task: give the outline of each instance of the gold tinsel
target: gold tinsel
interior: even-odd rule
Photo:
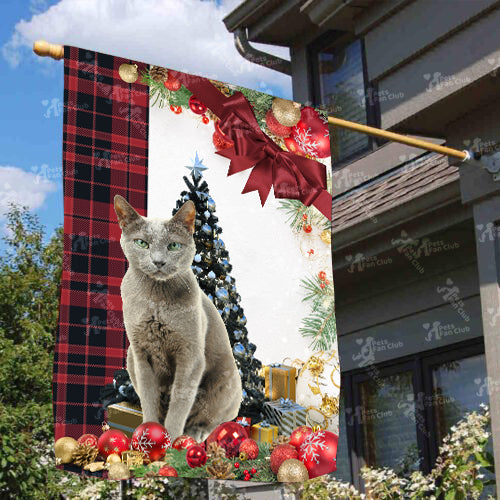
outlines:
[[[208,446],[206,451],[208,456],[212,459],[221,459],[226,458],[226,453],[225,449],[215,442],[211,442]]]
[[[270,453],[278,446],[284,444],[289,444],[289,437],[282,435],[281,435],[277,437],[277,439],[272,442],[270,446]]]
[[[152,66],[149,73],[151,78],[156,82],[164,82],[167,78],[168,77],[168,73],[167,69],[159,66]]]
[[[206,469],[211,478],[216,479],[234,479],[235,475],[232,471],[233,466],[231,462],[220,460],[216,460],[206,467]]]
[[[95,461],[96,458],[99,452],[97,448],[93,446],[82,444],[78,444],[73,453],[72,461],[76,465],[83,467]]]
[[[240,461],[244,461],[248,459],[248,456],[246,452],[242,451],[239,453],[239,457],[238,457]]]
[[[122,462],[117,462],[119,463],[114,463],[110,464],[108,472],[108,478],[112,480],[124,480],[130,478],[130,471],[127,465]]]
[[[323,242],[328,245],[331,245],[331,231],[327,229],[323,231],[322,232],[320,236],[320,237]]]
[[[228,86],[224,83],[219,81],[214,80],[210,80],[211,83],[222,93],[227,97],[231,96],[232,95],[231,91]]]
[[[301,482],[305,481],[309,479],[308,471],[304,464],[300,460],[294,459],[288,459],[283,462],[279,468],[277,475],[277,480],[280,482]]]

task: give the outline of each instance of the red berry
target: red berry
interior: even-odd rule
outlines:
[[[305,224],[303,227],[303,229],[306,233],[310,233],[312,230],[312,226],[309,224]]]
[[[320,286],[320,288],[324,289],[325,288],[325,284],[323,283],[321,283]]]
[[[329,283],[329,280],[325,280],[325,284],[328,285],[329,285],[330,281]]]
[[[239,468],[240,465],[237,461],[234,465],[235,468]]]
[[[307,214],[304,213],[302,217],[303,220],[307,220],[308,217]]]
[[[249,475],[249,471],[245,469],[244,472],[245,475]]]
[[[244,481],[249,481],[250,480],[250,476],[248,475],[244,477]]]
[[[170,110],[176,114],[178,114],[182,113],[182,107],[180,106],[170,105]]]
[[[202,118],[202,122],[205,124],[208,124],[210,120],[209,119],[207,116],[203,116]]]
[[[257,472],[255,468],[252,468],[251,471],[252,474],[255,474]]]
[[[320,271],[318,275],[318,277],[321,281],[325,281],[326,279],[326,272],[324,271]]]

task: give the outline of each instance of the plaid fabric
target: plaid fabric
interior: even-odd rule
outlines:
[[[114,194],[122,194],[141,214],[146,216],[148,152],[148,114],[149,98],[148,87],[139,83],[127,84],[119,76],[118,70],[121,63],[135,63],[117,57],[65,46],[64,134],[63,140],[64,198],[64,252],[57,342],[55,352],[53,385],[55,437],[70,436],[77,438],[84,433],[100,433],[105,414],[99,402],[100,389],[112,380],[114,371],[124,367],[127,344],[121,308],[120,285],[127,264],[119,243],[120,233],[113,207]],[[145,64],[136,63],[140,72]]]

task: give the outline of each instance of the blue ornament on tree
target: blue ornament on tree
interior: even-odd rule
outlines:
[[[234,330],[233,334],[236,339],[239,340],[241,339],[243,332],[242,330]]]
[[[212,229],[210,225],[206,224],[204,224],[201,229],[205,234],[210,235],[212,233]]]
[[[238,320],[237,320],[239,324],[244,325],[247,323],[247,320],[245,316],[241,316],[243,317],[238,318]]]
[[[239,356],[243,356],[245,353],[245,347],[240,343],[236,343],[233,348],[233,352],[237,355]]]
[[[214,200],[210,197],[207,201],[207,207],[211,212],[215,211],[216,205]]]
[[[206,296],[210,299],[209,300],[213,302],[214,298],[211,294],[209,294]]]
[[[215,279],[216,276],[214,272],[212,271],[211,271],[208,273],[208,277],[211,279]]]
[[[225,301],[229,299],[229,295],[228,291],[224,288],[217,288],[216,292],[215,293],[217,298],[218,298],[221,300]]]
[[[194,261],[198,263],[201,262],[201,256],[200,254],[196,254],[194,258]]]
[[[207,209],[203,214],[207,220],[208,219],[209,219],[211,214]]]

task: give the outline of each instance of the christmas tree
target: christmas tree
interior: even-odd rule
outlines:
[[[229,255],[224,243],[220,236],[222,230],[218,224],[218,218],[215,214],[216,203],[210,196],[207,182],[203,179],[202,172],[206,168],[196,154],[193,165],[188,167],[191,171],[190,178],[183,176],[188,189],[182,192],[172,215],[174,215],[188,199],[195,203],[197,214],[194,237],[197,252],[193,260],[192,268],[201,288],[217,308],[226,326],[234,356],[241,377],[243,390],[243,399],[240,410],[240,415],[256,419],[260,419],[264,401],[263,387],[264,379],[257,374],[262,364],[254,355],[256,346],[248,341],[248,333],[245,325],[247,321],[240,303],[241,298],[236,290],[235,279],[230,275],[232,267],[229,261]]]

